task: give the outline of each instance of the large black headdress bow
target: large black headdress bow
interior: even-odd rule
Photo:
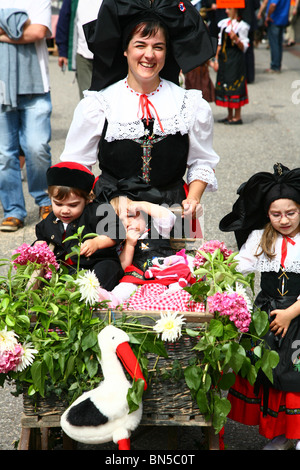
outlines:
[[[237,193],[239,196],[237,200],[233,205],[232,212],[226,215],[221,221],[219,225],[220,230],[225,232],[234,231],[239,249],[245,241],[252,230],[261,229],[265,226],[268,221],[268,210],[271,203],[280,198],[284,198],[291,199],[300,204],[300,168],[290,170],[280,163],[274,164],[274,173],[262,172],[257,173],[239,187]]]
[[[142,20],[158,19],[167,27],[170,39],[170,45],[165,65],[161,73],[161,77],[178,83],[178,75],[181,68],[185,73],[202,64],[215,54],[216,44],[216,39],[211,37],[199,13],[189,0],[180,1],[176,0],[103,0],[97,20],[85,25],[84,29],[89,48],[94,54],[93,76],[90,90],[99,90],[127,76],[127,61],[123,53],[123,34],[128,25],[135,21],[135,25]]]

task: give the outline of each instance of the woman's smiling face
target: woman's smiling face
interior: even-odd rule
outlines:
[[[143,37],[142,33],[142,29],[138,30],[132,37],[124,54],[127,58],[128,64],[128,83],[131,88],[138,92],[146,93],[155,89],[159,83],[159,74],[163,67],[164,67],[166,54],[166,40],[164,32],[162,28],[159,28],[156,33],[152,34],[151,36]],[[150,90],[149,91],[145,91],[145,87]]]

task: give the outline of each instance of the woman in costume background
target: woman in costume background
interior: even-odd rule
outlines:
[[[299,440],[295,448],[300,450],[300,368],[299,356],[300,324],[300,168],[291,170],[278,163],[274,168],[274,174],[262,172],[256,174],[238,189],[239,198],[234,205],[231,213],[224,217],[220,223],[220,229],[224,231],[234,231],[240,248],[238,270],[244,273],[256,271],[261,274],[261,290],[255,301],[256,306],[269,314],[270,328],[265,338],[270,347],[279,354],[279,362],[273,372],[273,383],[271,383],[263,373],[259,374],[253,388],[246,379],[238,375],[235,383],[227,396],[232,406],[229,417],[244,424],[259,425],[259,433],[271,440],[263,449],[270,450],[284,450],[293,446],[293,440]]]
[[[61,161],[78,161],[90,168],[99,160],[101,175],[95,188],[98,199],[109,201],[112,194],[116,195],[118,191],[134,200],[144,200],[160,204],[182,204],[186,215],[195,215],[205,189],[217,190],[217,183],[214,170],[219,159],[212,146],[213,134],[213,119],[210,107],[201,97],[201,92],[197,90],[184,90],[177,85],[180,69],[186,72],[205,62],[214,55],[215,47],[198,12],[189,1],[180,2],[173,0],[103,0],[97,21],[85,26],[88,43],[94,55],[94,68],[91,88],[76,108]],[[183,183],[187,168],[187,186]]]
[[[248,97],[246,79],[246,64],[244,55],[249,45],[248,33],[250,28],[248,24],[241,19],[241,10],[233,8],[226,9],[228,18],[221,20],[218,24],[220,30],[218,40],[218,45],[214,68],[217,73],[215,92],[216,95],[215,100],[217,106],[221,106],[228,109],[228,115],[219,121],[225,124],[234,125],[242,124],[241,113],[241,107],[248,103]]]

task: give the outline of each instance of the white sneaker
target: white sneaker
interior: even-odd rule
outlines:
[[[270,441],[263,449],[264,450],[286,450],[291,449],[294,445],[293,440],[287,439],[284,434],[283,435],[277,436]],[[299,445],[299,449],[300,451],[300,447]]]
[[[300,450],[300,441],[299,439],[296,443],[295,450]]]

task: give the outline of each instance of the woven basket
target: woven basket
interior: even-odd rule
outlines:
[[[26,416],[39,416],[60,415],[64,412],[67,407],[67,401],[58,397],[57,395],[53,394],[46,397],[42,397],[36,394],[32,396],[29,396],[26,389],[24,389],[23,396],[23,411]]]
[[[175,343],[164,343],[168,354],[168,358],[160,357],[157,363],[157,356],[151,355],[147,356],[149,360],[148,369],[150,372],[150,382],[147,390],[143,396],[143,413],[146,418],[149,415],[156,415],[168,417],[182,417],[186,416],[187,419],[192,419],[195,414],[200,415],[199,409],[196,402],[192,398],[190,391],[187,386],[182,372],[181,377],[177,379],[168,377],[164,380],[160,373],[151,372],[155,366],[162,372],[164,368],[169,372],[172,367],[174,360],[178,360],[182,368],[189,366],[189,360],[195,356],[195,351],[191,351],[199,339],[185,336]]]

